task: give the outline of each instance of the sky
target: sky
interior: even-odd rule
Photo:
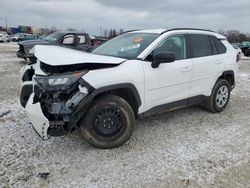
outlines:
[[[141,29],[162,28],[191,27],[196,28],[211,29],[216,31],[220,29],[225,30],[238,30],[245,33],[250,33],[250,4],[249,0],[226,0],[222,1],[216,0],[0,0],[0,26],[5,26],[5,17],[7,17],[9,27],[10,26],[27,25],[32,26],[50,28],[54,26],[60,29],[74,28],[78,30],[83,30],[89,33],[97,35],[101,34],[101,28],[104,29],[116,28],[118,31],[121,27],[125,30]]]

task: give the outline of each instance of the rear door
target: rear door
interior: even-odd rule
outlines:
[[[222,53],[219,53],[214,40],[211,36],[203,34],[190,34],[189,37],[191,51],[192,61],[192,80],[190,96],[191,97],[202,95],[204,95],[209,96],[217,79],[221,73],[223,69],[224,63],[224,57]],[[215,38],[218,40],[216,37]]]

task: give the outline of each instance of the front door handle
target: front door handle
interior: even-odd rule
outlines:
[[[190,72],[192,70],[191,67],[187,67],[189,66],[182,68],[182,72]]]

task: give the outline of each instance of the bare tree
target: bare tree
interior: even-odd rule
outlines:
[[[52,33],[58,30],[56,26],[51,26],[50,31],[50,33]]]
[[[111,38],[113,38],[113,30],[111,28],[108,33],[108,37]]]
[[[103,32],[105,39],[108,35],[108,29],[104,29]]]
[[[120,27],[119,34],[119,35],[124,33],[124,30],[121,28]]]
[[[118,34],[115,28],[114,30],[113,28],[112,33],[112,37],[116,37]]]
[[[65,30],[69,31],[76,31],[76,29],[70,27]]]

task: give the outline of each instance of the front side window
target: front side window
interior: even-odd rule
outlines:
[[[74,43],[74,35],[70,34],[69,35],[65,35],[62,42],[64,45],[73,45]]]
[[[155,39],[159,37],[159,34],[147,33],[126,33],[124,34],[119,36],[103,44],[91,52],[95,54],[104,55],[118,57],[128,59],[136,59],[140,53],[142,53]]]
[[[196,34],[191,34],[190,37],[190,44],[192,53],[192,57],[195,58],[199,57],[203,57],[212,55],[212,49],[210,43],[210,39],[208,35]]]
[[[171,36],[161,42],[153,51],[154,54],[162,52],[167,52],[174,53],[176,58],[176,60],[180,60],[185,59],[187,58],[187,54],[186,45],[185,35],[173,35],[175,36]]]

